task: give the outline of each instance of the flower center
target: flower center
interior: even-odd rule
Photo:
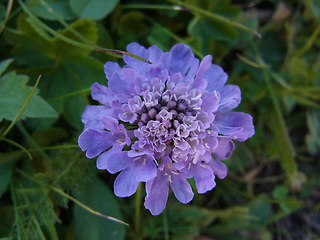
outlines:
[[[201,112],[201,106],[202,102],[201,95],[197,90],[182,91],[175,86],[173,89],[165,89],[159,82],[158,86],[153,87],[153,91],[147,89],[138,97],[136,96],[129,100],[128,105],[128,113],[125,115],[130,117],[134,116],[134,122],[138,124],[138,128],[134,131],[134,135],[138,138],[138,142],[134,144],[133,149],[139,151],[147,151],[152,154],[158,159],[168,154],[173,161],[177,161],[186,160],[195,154],[197,145],[201,139],[201,133],[205,132],[204,124],[197,118]]]

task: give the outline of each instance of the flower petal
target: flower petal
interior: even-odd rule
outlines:
[[[118,148],[114,146],[114,147],[100,155],[97,160],[97,168],[101,170],[107,170],[111,173],[113,174],[122,170],[128,167],[129,163],[134,159],[127,157],[127,152],[123,152],[121,148]]]
[[[102,130],[104,129],[104,125],[102,121],[103,118],[105,117],[112,116],[113,112],[112,108],[101,106],[87,105],[81,117],[82,122],[85,124],[85,129],[90,128],[98,130]]]
[[[241,101],[241,92],[239,87],[235,85],[226,85],[221,89],[220,94],[221,97],[218,111],[221,112],[225,112],[233,109],[237,107]]]
[[[196,73],[196,76],[192,85],[193,88],[196,88],[204,90],[205,89],[207,85],[207,81],[205,77],[205,74],[212,64],[212,56],[210,55],[206,55],[201,62],[199,67]]]
[[[140,60],[134,58],[127,55],[123,55],[123,59],[126,64],[130,67],[134,69],[139,72],[144,72],[144,71],[148,64]],[[148,52],[146,48],[139,44],[135,42],[133,42],[127,45],[127,51],[135,55],[145,59],[148,60]]]
[[[146,156],[143,156],[139,159],[134,161],[133,168],[134,166],[135,172],[135,180],[137,181],[141,181],[146,182],[155,177],[157,173],[157,169],[155,164],[154,161]]]
[[[190,170],[195,180],[198,193],[202,194],[213,189],[216,185],[215,181],[215,177],[212,170],[208,165],[200,163],[193,165],[190,169]]]
[[[135,169],[131,167],[129,167],[125,169],[116,177],[114,184],[114,192],[116,196],[121,197],[127,197],[133,195],[136,191],[139,184],[139,182],[135,180],[135,175],[134,173]]]
[[[119,101],[123,102],[127,102],[129,98],[129,84],[124,80],[122,78],[117,72],[113,74],[111,79],[109,80],[109,84],[108,82],[109,87],[115,95]]]
[[[206,89],[210,92],[212,92],[215,90],[219,91],[222,88],[226,82],[228,77],[221,67],[215,64],[212,64],[205,74],[208,84]]]
[[[218,137],[218,145],[214,152],[215,157],[219,160],[224,160],[230,157],[235,147],[233,141],[227,138]]]
[[[222,162],[218,160],[214,159],[207,164],[211,167],[212,171],[213,169],[213,173],[216,177],[217,176],[221,179],[225,178],[227,175],[227,169],[226,165]]]
[[[216,115],[216,120],[215,118],[214,124],[218,129],[220,134],[223,134],[227,136],[230,136],[231,138],[241,142],[245,141],[249,138],[254,135],[255,131],[254,130],[253,120],[251,115],[241,112],[223,112],[225,113],[220,113]]]
[[[148,54],[147,59],[148,60],[153,64],[154,64],[158,63],[163,53],[163,52],[158,46],[154,45],[152,46],[150,46],[147,50]]]
[[[104,71],[106,75],[106,77],[109,81],[110,80],[114,72],[120,72],[121,70],[121,68],[118,63],[114,62],[106,62],[104,66]]]
[[[155,178],[151,180],[146,183],[146,188],[147,196],[146,194],[144,205],[146,209],[149,209],[152,215],[159,215],[164,209],[166,205],[168,197],[169,188],[169,184],[168,175],[164,175],[163,173],[159,172]]]
[[[115,100],[114,96],[111,93],[110,89],[105,86],[98,84],[100,83],[95,82],[91,87],[91,94],[93,99],[100,102],[101,103],[107,106],[111,106],[111,102]]]
[[[86,155],[88,158],[92,158],[97,156],[108,148],[112,146],[113,142],[111,137],[110,139],[110,133],[105,131],[100,131],[93,129],[86,129],[86,130],[82,132],[78,139],[78,143],[83,152],[87,150]]]
[[[194,59],[194,55],[190,47],[182,43],[180,43],[175,45],[171,48],[170,53],[172,54],[171,61],[170,69],[168,69],[172,71],[172,73],[180,72],[183,75],[185,75],[190,67],[191,67],[192,60]]]
[[[194,195],[191,187],[185,177],[180,174],[172,174],[171,176],[171,180],[170,185],[173,191],[175,196],[180,202],[185,204],[191,201],[192,200]]]

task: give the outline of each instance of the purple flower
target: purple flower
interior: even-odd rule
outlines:
[[[168,52],[164,52],[156,46],[152,46],[147,49],[136,43],[130,43],[127,47],[127,51],[150,61],[150,64],[125,55],[124,60],[126,65],[122,67],[113,62],[107,62],[104,67],[106,76],[108,80],[108,87],[96,83],[92,84],[92,98],[103,105],[98,106],[88,105],[81,117],[85,127],[78,140],[80,148],[84,151],[89,159],[98,156],[97,163],[97,169],[107,169],[111,174],[120,172],[114,183],[114,193],[120,197],[126,197],[135,193],[140,182],[146,182],[146,191],[145,206],[154,215],[160,214],[165,208],[170,188],[178,200],[184,204],[190,202],[193,198],[193,191],[187,179],[194,177],[198,193],[204,193],[211,190],[216,186],[215,177],[224,178],[228,171],[222,160],[229,158],[234,148],[234,140],[243,142],[254,135],[253,119],[248,113],[230,111],[238,106],[241,100],[241,93],[239,87],[235,85],[226,85],[227,75],[218,65],[212,64],[212,58],[209,54],[200,62],[194,55],[190,48],[183,44],[177,44]]]

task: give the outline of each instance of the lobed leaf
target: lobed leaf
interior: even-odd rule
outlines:
[[[70,0],[70,5],[73,12],[80,18],[88,18],[94,20],[100,20],[107,16],[115,7],[119,2],[119,0]]]
[[[18,75],[14,72],[10,72],[0,78],[0,120],[5,119],[12,121],[15,117],[18,112],[32,89],[32,87],[26,86],[26,84],[29,78],[23,75]],[[28,117],[33,118],[56,118],[57,114],[55,110],[42,98],[34,94],[31,98],[29,103],[21,114],[19,119],[23,119]]]

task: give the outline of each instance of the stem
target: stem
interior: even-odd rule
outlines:
[[[52,98],[47,100],[49,102],[58,100],[70,97],[77,95],[83,94],[85,93],[89,93],[91,90],[91,88],[87,88],[85,89],[84,89],[68,93],[68,94],[61,95],[57,97]]]
[[[125,8],[130,9],[143,9],[160,10],[168,10],[181,11],[185,10],[180,6],[176,5],[169,5],[151,4],[125,4],[121,5]]]
[[[49,188],[53,191],[59,194],[72,201],[76,204],[84,209],[89,212],[93,214],[107,219],[112,221],[120,223],[126,226],[128,226],[130,225],[120,220],[115,218],[101,213],[92,209],[79,201],[68,194],[64,192],[58,188],[52,186],[42,182],[35,178],[18,169],[16,169],[17,172],[23,176],[31,180],[32,181]]]
[[[163,220],[164,234],[164,238],[165,240],[169,240],[169,231],[168,226],[167,215],[166,210],[164,210],[162,216],[163,216]]]
[[[27,140],[36,150],[37,151],[45,158],[47,158],[49,157],[45,154],[44,149],[43,151],[39,145],[28,132],[25,128],[21,121],[20,121],[16,123],[18,128],[23,135],[24,135]]]
[[[13,1],[14,0],[9,0],[7,6],[6,15],[5,13],[5,18],[1,26],[0,27],[0,32],[1,34],[4,29],[8,20],[12,9]]]
[[[261,38],[261,34],[258,32],[236,21],[228,19],[228,18],[222,16],[206,10],[196,7],[194,5],[184,2],[182,2],[178,0],[169,0],[169,2],[171,2],[175,4],[180,5],[185,8],[191,11],[191,12],[199,14],[204,16],[209,17],[216,20],[229,25],[243,30],[249,32],[255,36],[259,38]]]
[[[21,107],[19,111],[11,123],[2,135],[2,137],[5,137],[9,132],[15,124],[18,119],[31,99],[37,87],[41,77],[41,75],[40,74],[34,86],[28,95],[25,101]]]
[[[135,196],[135,234],[136,240],[138,240],[142,239],[141,232],[140,224],[141,214],[141,191],[142,187],[140,182]]]
[[[0,141],[3,141],[8,142],[8,143],[13,145],[19,148],[24,152],[26,153],[30,160],[32,160],[32,156],[30,152],[25,148],[21,145],[14,141],[4,137],[0,137]]]

